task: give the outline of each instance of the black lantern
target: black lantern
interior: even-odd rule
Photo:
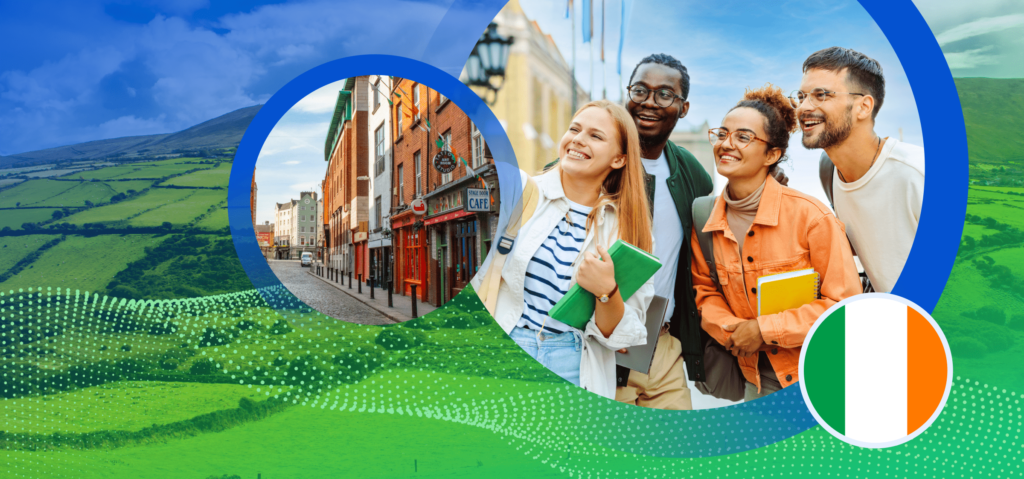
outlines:
[[[468,78],[467,85],[485,87],[489,90],[483,95],[483,99],[489,104],[493,105],[496,100],[497,92],[503,85],[510,47],[515,39],[500,36],[497,31],[497,25],[492,22],[481,36],[470,55],[466,64],[466,70]]]

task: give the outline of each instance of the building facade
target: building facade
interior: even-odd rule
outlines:
[[[394,275],[396,292],[405,295],[411,294],[411,286],[416,284],[418,297],[438,307],[461,291],[476,272],[488,250],[497,222],[497,174],[485,140],[465,113],[443,95],[411,80],[399,80],[393,96],[394,165],[393,190],[395,194],[391,223],[395,253]],[[412,206],[415,200],[423,201],[425,208],[416,212]]]
[[[370,161],[372,162],[370,173],[373,179],[369,184],[369,230],[368,234],[369,254],[369,277],[374,279],[377,285],[385,285],[389,278],[393,259],[390,219],[393,194],[392,182],[393,150],[391,120],[392,111],[389,101],[392,82],[390,76],[370,76],[366,84],[369,89],[368,95],[370,99],[368,128],[371,145]]]
[[[274,253],[275,238],[274,237],[274,224],[267,221],[262,225],[255,225],[254,229],[257,237],[257,242],[264,257],[268,259],[272,257]]]
[[[288,202],[276,204],[274,241],[275,245],[275,251],[274,258],[279,259],[300,259],[303,252],[315,252],[315,247],[317,224],[316,212],[317,196],[315,192],[309,191],[300,193],[299,199],[293,199]]]
[[[367,126],[369,119],[369,98],[368,77],[355,77],[347,80],[337,99],[335,110],[325,144],[325,159],[328,163],[325,184],[329,204],[324,207],[328,221],[329,241],[328,258],[324,259],[332,276],[350,274],[354,278],[367,278],[369,271],[368,224],[369,186],[370,182],[369,163],[369,132]]]
[[[510,49],[504,82],[491,109],[504,127],[516,155],[519,167],[531,175],[539,173],[546,164],[557,158],[557,144],[567,129],[573,114],[573,94],[576,98],[577,109],[591,99],[588,94],[577,82],[574,91],[571,67],[548,34],[544,33],[536,23],[525,16],[518,0],[510,0],[494,19],[499,35],[515,39]],[[473,87],[479,94],[484,90]]]

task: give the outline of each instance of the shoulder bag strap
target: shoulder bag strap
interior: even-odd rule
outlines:
[[[835,209],[833,195],[833,182],[835,166],[831,160],[825,152],[822,152],[819,164],[819,174],[821,185],[834,211]]]
[[[504,233],[497,244],[495,250],[495,255],[481,283],[481,287],[477,292],[489,313],[493,316],[495,311],[502,270],[507,256],[512,249],[516,238],[522,225],[529,221],[536,209],[539,198],[539,192],[536,181],[528,176],[523,193],[512,212]]]
[[[709,219],[715,203],[715,196],[703,196],[695,199],[692,204],[691,210],[694,223],[694,229],[697,235],[699,245],[709,269],[710,276],[718,288],[719,292],[723,292],[719,282],[714,255],[713,240],[712,233],[702,231]]]

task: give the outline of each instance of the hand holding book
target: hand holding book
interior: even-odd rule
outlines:
[[[607,294],[613,290],[615,286],[615,265],[607,251],[600,243],[596,247],[599,255],[592,252],[585,252],[577,274],[577,283],[585,290],[596,296]]]

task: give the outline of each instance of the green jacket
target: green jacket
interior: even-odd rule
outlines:
[[[668,162],[670,173],[667,183],[678,213],[684,234],[678,265],[674,295],[676,304],[671,321],[670,334],[680,340],[688,380],[706,381],[704,365],[701,322],[696,308],[691,273],[691,243],[688,239],[693,225],[691,207],[695,198],[710,195],[713,190],[712,180],[703,167],[690,152],[668,141],[665,148],[665,155]],[[645,182],[649,204],[653,205],[656,184],[652,175],[645,174]],[[629,369],[618,367],[617,378],[619,386],[625,386]],[[545,169],[555,164],[557,160],[545,166]]]

